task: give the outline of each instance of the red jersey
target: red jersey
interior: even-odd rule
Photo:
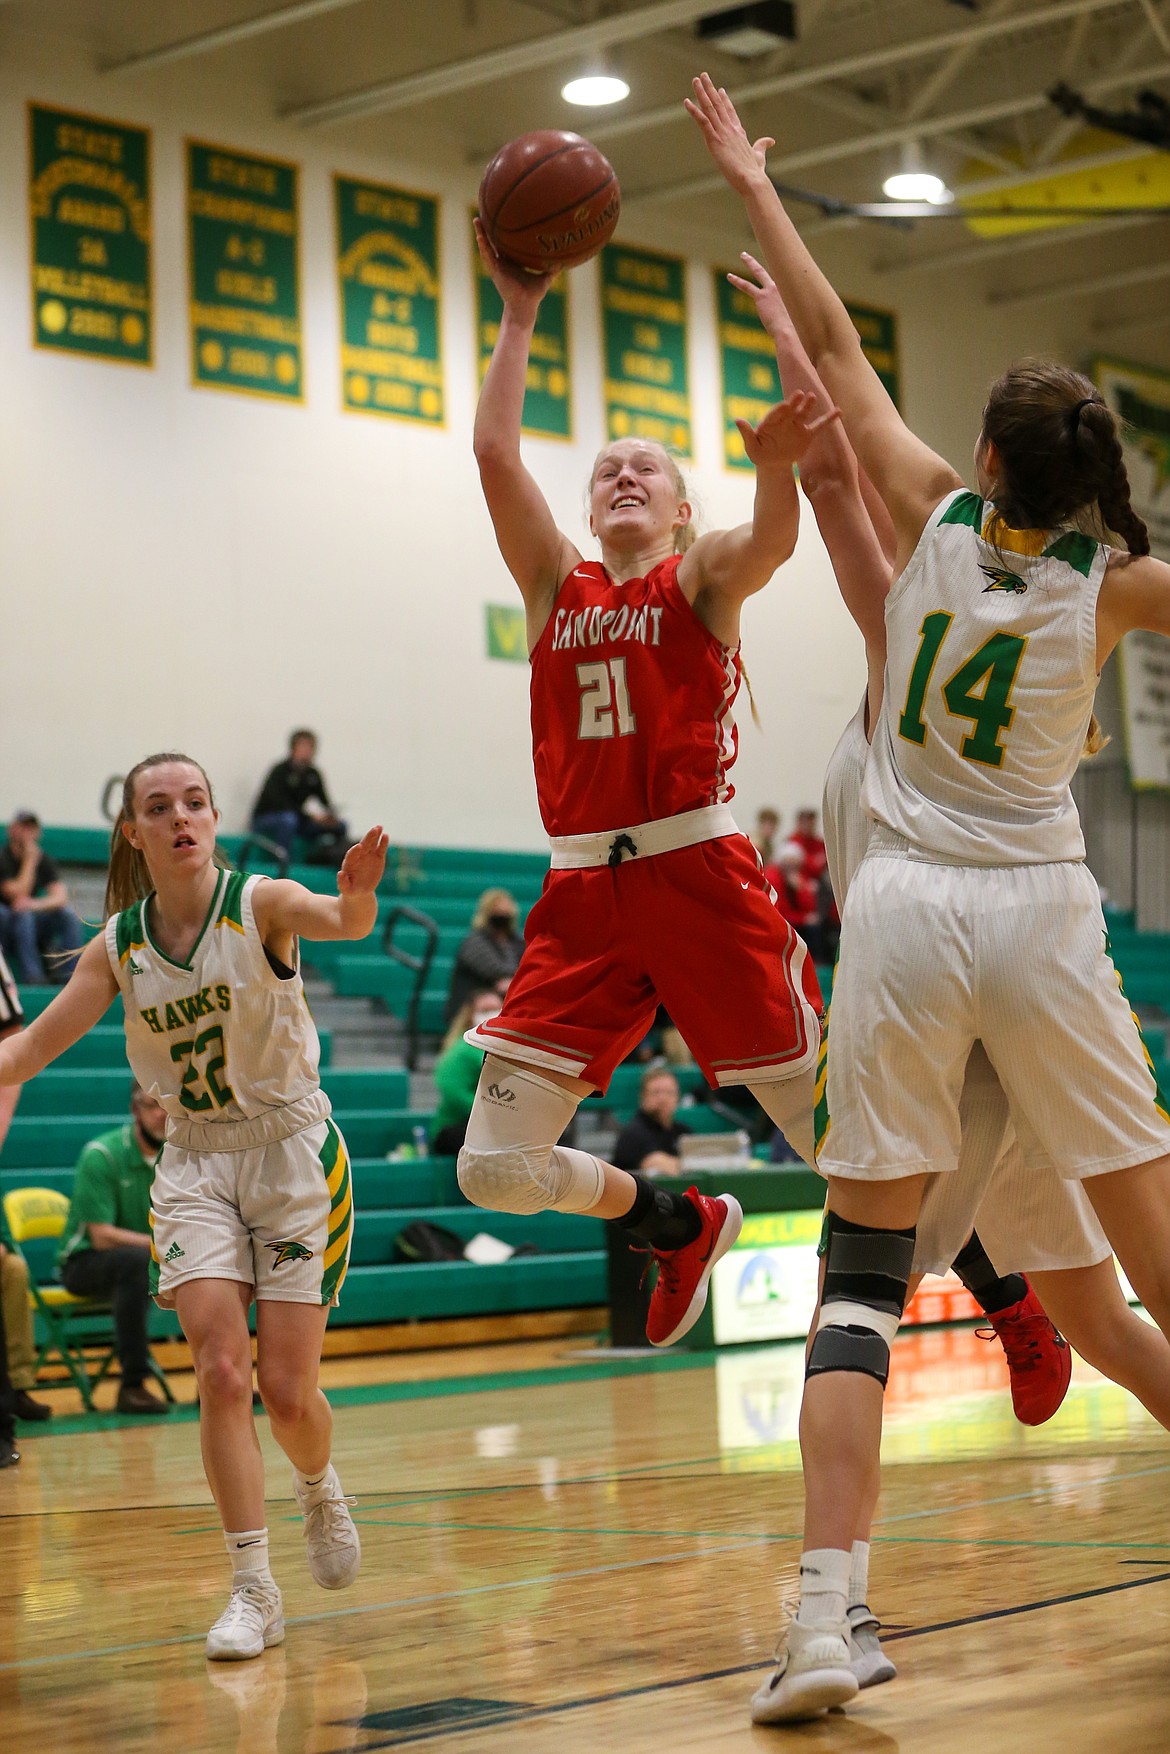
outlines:
[[[734,793],[728,777],[739,747],[733,708],[741,677],[739,647],[726,647],[704,626],[676,583],[680,556],[672,556],[638,579],[616,584],[599,562],[581,562],[564,580],[531,661],[531,711],[537,792],[544,828],[552,836],[598,833],[663,818],[728,801]]]

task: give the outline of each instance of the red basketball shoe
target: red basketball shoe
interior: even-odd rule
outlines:
[[[1071,1379],[1071,1349],[1049,1318],[1030,1284],[1026,1296],[1015,1304],[988,1316],[991,1327],[1002,1343],[1009,1367],[1013,1408],[1017,1420],[1025,1425],[1038,1426],[1050,1419],[1063,1403]],[[985,1330],[980,1330],[989,1339],[993,1336]]]
[[[732,1195],[713,1197],[701,1196],[693,1186],[684,1195],[698,1211],[702,1225],[697,1239],[675,1251],[651,1250],[659,1271],[647,1318],[647,1338],[653,1346],[670,1346],[686,1334],[694,1325],[705,1307],[710,1277],[716,1263],[733,1246],[742,1228],[743,1214],[740,1205]]]

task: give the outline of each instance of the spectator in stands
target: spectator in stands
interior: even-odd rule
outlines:
[[[10,954],[18,982],[31,985],[64,984],[73,970],[75,954],[84,943],[83,925],[69,904],[68,892],[55,861],[40,849],[41,824],[34,811],[19,811],[9,825],[7,843],[0,850],[0,941]]]
[[[5,1357],[9,1382],[11,1410],[17,1418],[38,1422],[50,1419],[52,1411],[48,1405],[33,1398],[30,1392],[35,1384],[36,1351],[29,1291],[28,1268],[22,1257],[0,1243],[0,1306],[6,1338]]]
[[[315,732],[302,728],[291,733],[288,757],[273,766],[266,777],[253,810],[252,829],[281,846],[289,854],[297,837],[311,845],[310,863],[340,864],[347,842],[347,825],[335,812],[321,774],[315,763],[317,744]]]
[[[164,1140],[166,1116],[162,1105],[135,1084],[131,1089],[131,1122],[99,1136],[84,1147],[76,1169],[72,1200],[59,1257],[59,1276],[70,1293],[112,1303],[122,1380],[116,1403],[118,1413],[166,1414],[169,1404],[146,1386],[148,1359],[149,1270],[151,1261],[150,1198],[155,1163]]]
[[[672,1071],[659,1068],[648,1070],[641,1079],[638,1111],[619,1133],[611,1157],[616,1166],[625,1170],[649,1173],[677,1174],[680,1167],[678,1140],[692,1130],[676,1119],[680,1098],[679,1083]]]
[[[819,915],[818,886],[804,876],[804,855],[795,841],[790,839],[778,849],[774,861],[765,867],[765,877],[776,892],[778,909],[802,937],[814,959],[819,959],[818,945],[812,941],[816,938]]]
[[[455,1156],[463,1145],[484,1058],[483,1051],[463,1041],[464,1032],[496,1015],[500,1011],[501,997],[496,991],[482,991],[474,994],[459,1011],[449,1030],[442,1049],[436,1061],[433,1074],[439,1097],[439,1105],[433,1121],[430,1142],[432,1152],[438,1156]]]
[[[757,814],[756,825],[751,837],[752,842],[765,866],[773,862],[780,819],[776,809],[769,807],[762,807]]]
[[[519,910],[515,899],[503,888],[491,888],[481,894],[472,923],[472,929],[459,946],[452,975],[446,1010],[448,1025],[476,991],[491,989],[501,995],[518,966],[524,947],[523,937],[518,928]]]
[[[818,814],[815,809],[804,808],[797,812],[795,829],[787,844],[799,847],[803,857],[802,873],[807,880],[818,886],[827,868],[827,856],[825,843],[818,830]]]

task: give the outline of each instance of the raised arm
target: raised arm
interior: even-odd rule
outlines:
[[[480,393],[474,425],[474,448],[480,479],[502,557],[521,591],[526,606],[530,650],[542,631],[561,581],[582,556],[558,529],[543,494],[522,461],[520,443],[529,351],[540,302],[551,284],[551,278],[512,269],[494,253],[477,219],[476,234],[481,256],[504,302],[499,334]]]
[[[66,985],[43,1012],[22,1031],[0,1042],[0,1086],[26,1082],[69,1048],[100,1020],[119,991],[109,963],[103,934],[91,940],[81,954]]]
[[[864,637],[871,674],[880,679],[886,658],[884,604],[890,582],[890,566],[863,497],[858,463],[839,420],[830,420],[820,429],[800,460],[800,480],[829,555],[842,598]],[[759,319],[775,345],[782,384],[787,395],[799,391],[811,395],[822,410],[829,404],[825,390],[803,347],[772,278],[755,258],[744,252],[743,261],[752,278],[729,274],[731,283],[754,302]]]
[[[757,475],[752,522],[699,537],[679,563],[677,582],[710,630],[727,645],[738,639],[739,607],[747,597],[762,589],[795,548],[799,522],[799,502],[793,472],[819,431],[839,417],[835,408],[818,414],[813,396],[798,391],[770,410],[757,428],[742,419],[736,422]]]
[[[1125,633],[1141,629],[1170,636],[1170,565],[1150,555],[1130,556],[1123,551],[1115,551],[1111,556],[1099,593],[1097,607],[1097,665],[1099,670]]]
[[[291,961],[291,940],[300,937],[313,941],[362,939],[372,931],[377,919],[376,889],[384,873],[388,838],[380,826],[370,829],[362,840],[349,848],[337,875],[338,895],[330,896],[312,892],[294,880],[278,879],[258,884],[253,893],[253,911],[262,940],[272,952],[286,962]]]
[[[899,568],[908,559],[932,510],[946,493],[963,484],[954,469],[909,431],[862,350],[860,340],[842,301],[810,255],[766,175],[765,158],[770,139],[749,143],[730,98],[705,73],[694,81],[694,98],[685,105],[703,133],[707,147],[729,184],[741,195],[762,253],[804,346],[830,397],[839,409],[854,452],[887,507],[897,533]]]

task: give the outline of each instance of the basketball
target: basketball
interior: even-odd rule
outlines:
[[[598,252],[614,233],[620,211],[620,190],[612,166],[596,147],[574,132],[541,129],[507,142],[487,166],[479,190],[479,214],[490,244],[503,259],[537,274],[580,265]]]

